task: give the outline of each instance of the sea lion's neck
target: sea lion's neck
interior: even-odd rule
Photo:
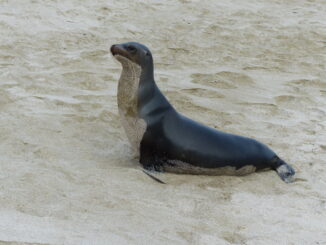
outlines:
[[[123,69],[119,80],[118,87],[118,92],[117,96],[119,113],[121,118],[122,124],[130,142],[134,149],[139,150],[139,145],[145,131],[146,127],[145,121],[140,118],[138,114],[138,88],[142,70],[140,66],[133,62],[128,59],[118,55],[115,57],[121,62]]]
[[[119,82],[118,89],[118,106],[121,118],[126,117],[140,118],[145,119],[149,115],[155,113],[158,118],[164,111],[168,109],[173,108],[157,86],[154,79],[153,64],[149,64],[144,67],[142,67],[126,58],[121,56],[115,56],[121,63],[123,68]]]
[[[173,109],[172,105],[168,101],[162,93],[156,84],[153,73],[152,66],[148,66],[146,71],[144,68],[141,73],[138,91],[138,108],[139,116],[145,119],[149,124],[148,117],[151,121],[156,120],[160,120],[166,110]]]
[[[125,114],[124,116],[134,117],[138,117],[137,109],[138,97],[137,93],[139,85],[140,78],[142,71],[141,67],[135,63],[124,57],[117,55],[116,57],[122,65],[123,69],[119,80],[118,87],[118,93],[117,95],[119,112]]]
[[[154,74],[153,70],[154,72],[153,64],[150,64],[146,65],[146,67],[142,67],[141,70],[140,83],[146,82],[148,83],[152,83],[154,82],[155,84],[154,78]]]

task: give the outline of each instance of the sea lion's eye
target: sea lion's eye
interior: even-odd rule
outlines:
[[[130,45],[126,47],[127,50],[132,53],[134,53],[138,50],[133,46]]]

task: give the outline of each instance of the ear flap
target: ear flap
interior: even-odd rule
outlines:
[[[149,52],[147,51],[145,51],[145,56],[149,56]]]

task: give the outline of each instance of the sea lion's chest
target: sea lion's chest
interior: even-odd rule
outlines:
[[[138,90],[140,78],[141,71],[141,67],[138,65],[121,56],[117,57],[123,65],[123,69],[119,80],[118,89],[118,105],[119,113],[121,120],[123,126],[127,136],[133,148],[139,152],[140,143],[146,130],[146,122],[138,116]]]

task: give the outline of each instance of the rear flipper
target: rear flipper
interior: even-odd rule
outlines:
[[[293,168],[277,156],[276,156],[271,160],[272,162],[271,167],[276,171],[279,176],[284,182],[289,183],[293,182],[294,180],[293,176],[295,175],[295,172]]]

